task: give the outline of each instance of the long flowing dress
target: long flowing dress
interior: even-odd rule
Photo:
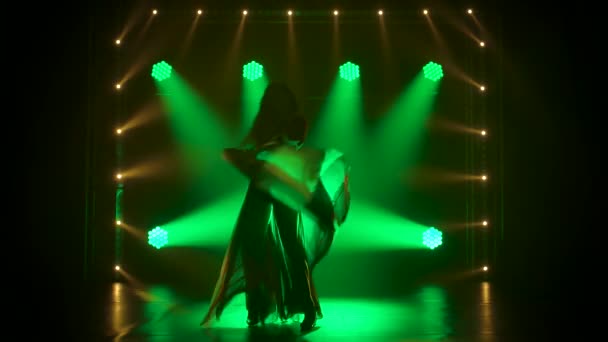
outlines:
[[[263,104],[250,132],[239,147],[225,150],[224,156],[250,177],[250,183],[225,255],[208,311],[200,325],[209,326],[213,319],[220,319],[222,312],[235,296],[242,293],[246,293],[246,304],[250,319],[263,322],[273,313],[281,320],[286,320],[299,313],[310,314],[314,312],[317,319],[323,316],[312,275],[315,267],[327,254],[333,241],[336,230],[336,222],[343,223],[349,204],[347,171],[342,170],[339,201],[329,197],[326,190],[318,180],[327,157],[325,151],[301,148],[307,131],[307,123],[303,118],[266,109]],[[302,204],[316,202],[309,210],[327,218],[305,220]],[[307,184],[314,184],[307,190],[300,190],[301,199],[289,204],[288,198],[298,198],[288,191],[297,192],[299,188],[305,188]],[[281,161],[272,160],[273,153],[278,150]],[[289,174],[289,168],[301,171],[299,175]],[[341,211],[336,221],[334,206]]]

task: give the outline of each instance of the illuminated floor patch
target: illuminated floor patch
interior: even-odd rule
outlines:
[[[317,322],[318,329],[304,336],[306,341],[346,341],[356,339],[393,341],[402,340],[440,340],[449,335],[450,329],[446,315],[446,299],[443,289],[434,287],[425,287],[415,294],[404,299],[393,300],[338,298],[320,298],[324,317]],[[278,323],[270,323],[264,328],[248,329],[246,323],[246,313],[244,296],[237,297],[226,309],[220,321],[215,321],[210,328],[202,328],[198,326],[208,307],[209,302],[192,302],[179,300],[166,288],[157,288],[144,292],[139,292],[141,316],[137,319],[123,315],[124,322],[114,321],[113,327],[118,331],[123,327],[120,341],[191,341],[241,341],[264,340],[271,336],[276,338],[297,340],[300,336],[298,322]]]

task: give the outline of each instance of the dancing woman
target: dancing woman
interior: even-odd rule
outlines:
[[[315,227],[304,227],[301,212],[261,188],[256,177],[252,176],[230,243],[226,252],[209,309],[200,325],[208,325],[214,317],[219,319],[226,305],[238,294],[245,292],[249,326],[263,323],[273,312],[282,320],[287,320],[297,314],[305,314],[300,326],[302,331],[310,331],[322,314],[312,275],[313,269],[327,253],[333,240],[335,229],[334,225],[310,225]],[[276,83],[268,86],[262,98],[258,115],[238,150],[258,156],[262,153],[286,147],[298,152],[304,143],[308,129],[307,121],[299,114],[294,94],[285,85]],[[252,163],[249,173],[254,175],[262,173],[259,164]],[[313,170],[317,166],[310,162]]]

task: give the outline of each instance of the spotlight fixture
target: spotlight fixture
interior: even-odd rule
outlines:
[[[116,45],[120,45],[121,44],[121,40],[120,39],[116,39],[115,42]]]
[[[488,266],[483,266],[482,270],[485,272],[488,271],[489,267],[488,269]]]
[[[160,82],[165,80],[171,77],[172,70],[172,66],[163,60],[153,65],[151,73],[151,75],[156,81]]]
[[[288,16],[292,16],[293,13],[292,10],[288,10],[287,12]]]
[[[480,47],[485,47],[485,42],[482,41],[479,43]]]
[[[424,9],[423,12],[424,15],[428,15],[429,11],[426,9]]]
[[[379,16],[382,16],[383,14],[383,10],[379,10],[378,13]]]
[[[116,220],[116,225],[119,226],[120,226],[122,222],[120,220]]]
[[[158,226],[148,232],[148,244],[156,248],[157,249],[159,249],[168,244],[168,232],[160,227],[159,228]]]
[[[248,11],[247,10],[243,10],[242,14],[246,16],[248,13]]]
[[[123,175],[120,173],[119,172],[116,176],[116,178],[120,180],[121,179],[123,178]]]
[[[487,180],[487,176],[486,175],[482,175],[482,180],[485,181]]]
[[[202,15],[203,11],[200,9],[198,10],[197,11],[197,15]]]
[[[428,228],[423,234],[423,244],[429,248],[434,249],[442,244],[442,232],[433,227]]]
[[[333,12],[334,16],[337,16],[339,14],[338,10],[334,10]]]
[[[473,14],[473,10],[472,9],[468,9],[467,12],[468,14],[472,15]]]
[[[116,271],[119,271],[120,270],[120,266],[118,265],[116,265],[115,268]]]
[[[488,221],[484,220],[482,223],[483,226],[487,226],[488,225]]]
[[[153,15],[157,15],[158,12],[155,8],[152,12]]]
[[[122,128],[121,130],[120,128],[116,130],[116,134],[119,135],[123,134],[122,133]]]
[[[116,89],[121,89],[121,85],[122,84],[118,83],[115,85]]]
[[[242,75],[244,78],[249,80],[250,81],[254,81],[262,77],[264,73],[263,68],[263,66],[255,61],[251,61],[243,66]]]
[[[348,81],[351,81],[356,79],[359,78],[360,74],[359,70],[359,66],[349,61],[345,63],[339,67],[339,71],[340,77]]]
[[[434,82],[436,82],[442,78],[443,78],[443,70],[441,65],[432,61],[429,62],[423,67],[424,77]]]
[[[488,133],[484,130],[482,130],[481,133],[482,136],[484,136]]]
[[[480,89],[483,93],[485,90],[485,86],[481,85],[483,86],[480,86]]]

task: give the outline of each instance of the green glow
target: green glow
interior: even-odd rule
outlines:
[[[115,222],[122,221],[123,219],[123,201],[124,187],[121,182],[116,190],[115,197]],[[123,248],[122,245],[122,237],[123,229],[115,229],[115,261],[114,259],[115,264],[120,264],[122,257]]]
[[[188,326],[195,326],[199,325],[193,321],[184,322],[183,314],[178,313],[184,309],[175,292],[171,288],[163,286],[154,286],[146,289],[135,289],[135,293],[143,303],[142,307],[143,311],[143,317],[141,325],[137,328],[137,332],[147,335],[162,336],[170,336],[180,331]],[[127,333],[132,334],[134,325],[132,321],[129,321],[129,330],[118,336],[123,336]],[[193,314],[188,316],[194,321],[196,315]],[[120,338],[117,340],[125,340]]]
[[[359,78],[360,74],[359,73],[359,66],[349,61],[339,67],[339,69],[340,77],[348,81],[351,81]]]
[[[163,228],[170,232],[171,236],[170,246],[193,246],[222,247],[227,246],[236,222],[246,191],[246,181],[243,176],[238,182],[239,186],[242,190],[203,206],[199,209],[191,212],[167,223],[163,224]]]
[[[423,149],[427,130],[427,122],[432,113],[437,92],[440,82],[432,82],[425,78],[421,70],[414,80],[401,93],[393,105],[381,120],[378,126],[374,128],[375,132],[367,154],[370,158],[367,163],[377,170],[375,174],[382,174],[384,177],[375,177],[375,182],[365,189],[376,196],[388,197],[388,201],[397,199],[389,194],[395,195],[403,189],[398,185],[402,183],[402,177],[404,170],[416,164]],[[398,197],[403,200],[402,196]]]
[[[225,147],[234,144],[228,134],[228,130],[219,119],[220,115],[193,88],[190,84],[183,79],[174,69],[171,78],[161,82],[156,81],[156,85],[160,91],[160,95],[166,110],[170,126],[173,131],[174,137],[180,149],[182,160],[186,169],[186,175],[190,177],[189,181],[193,181],[193,190],[205,195],[205,197],[220,195],[232,189],[235,181],[239,177],[239,173],[222,158],[222,152]]]
[[[337,72],[333,84],[317,117],[317,121],[312,123],[308,144],[323,148],[331,148],[341,151],[352,166],[351,173],[351,185],[354,192],[369,186],[373,187],[377,174],[366,174],[370,168],[368,154],[363,152],[366,143],[363,139],[365,138],[363,105],[361,83],[361,78],[351,81],[344,80]]]
[[[401,298],[381,299],[320,297],[320,303],[325,316],[316,323],[321,328],[307,335],[304,340],[312,342],[331,341],[356,341],[377,340],[381,337],[388,341],[426,341],[445,340],[452,332],[446,294],[445,290],[427,285],[410,295]],[[154,287],[147,292],[143,303],[145,316],[141,324],[132,326],[130,333],[135,336],[179,336],[186,340],[200,338],[201,330],[199,324],[210,303],[206,301],[195,301],[179,298],[167,287],[162,288]],[[226,308],[219,321],[213,321],[211,327],[204,330],[214,340],[251,340],[255,331],[247,329],[246,318],[245,296],[241,294],[236,296]],[[261,334],[262,338],[271,335],[284,337],[284,340],[302,340],[297,323],[289,321],[284,324],[270,319]],[[320,286],[317,291],[322,294],[324,289]],[[298,321],[303,318],[296,316],[294,320]]]
[[[162,61],[153,65],[151,76],[156,80],[160,82],[171,77],[172,70],[172,66],[167,63],[168,62]]]
[[[255,81],[251,81],[244,77],[243,76],[241,85],[242,89],[241,97],[242,115],[242,121],[241,129],[243,136],[250,129],[259,110],[262,97],[269,82],[265,74]]]
[[[158,249],[168,244],[168,232],[160,227],[157,227],[152,230],[148,232],[148,243],[152,246]]]
[[[428,63],[423,67],[423,71],[426,78],[430,80],[435,82],[441,79],[443,76],[442,66],[432,61]]]
[[[423,233],[423,244],[431,249],[435,249],[437,247],[442,244],[442,232],[433,227],[431,227]]]
[[[359,79],[352,81],[347,81],[337,75],[322,107],[318,116],[317,122],[312,125],[309,140],[310,143],[322,148],[335,148],[346,154],[350,162],[356,164],[357,160],[350,159],[358,155],[357,151],[362,143],[361,139],[363,135],[363,109],[361,83]]]
[[[243,77],[251,81],[254,81],[262,77],[264,73],[263,70],[263,66],[255,61],[251,61],[243,66]]]
[[[115,221],[122,221],[123,217],[122,207],[123,195],[124,189],[122,184],[120,184],[116,190],[115,197]]]
[[[420,237],[428,226],[417,223],[374,205],[355,198],[352,203],[347,220],[339,229],[332,248],[335,252],[359,250],[386,250],[419,249],[427,248],[422,242]],[[223,247],[227,246],[244,199],[246,188],[246,181],[242,180],[240,184],[242,190],[169,222],[162,225],[171,235],[169,246],[212,247]],[[303,218],[303,224],[308,225],[314,222],[305,214]],[[374,229],[369,227],[382,227],[382,229]]]
[[[351,206],[348,216],[344,224],[338,228],[332,248],[333,252],[361,250],[373,251],[384,250],[421,249],[426,248],[421,241],[420,237],[424,231],[428,226],[412,221],[397,214],[373,204],[354,197]],[[304,224],[306,224],[308,218],[304,216]],[[373,228],[378,226],[378,230]]]

